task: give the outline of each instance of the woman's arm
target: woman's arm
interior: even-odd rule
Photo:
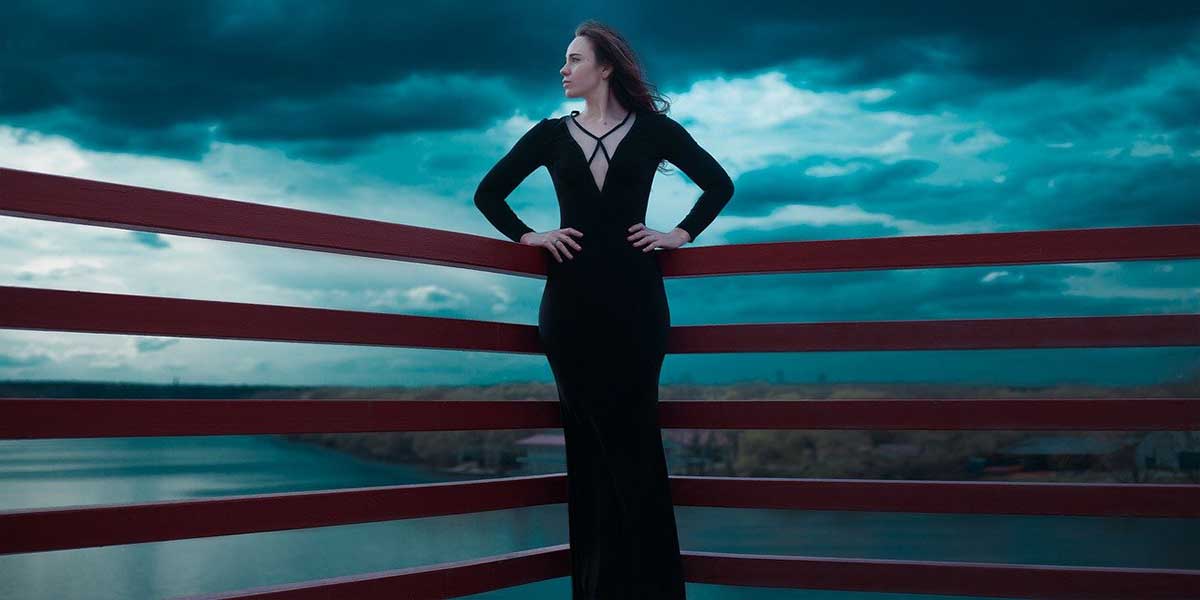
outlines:
[[[666,115],[662,115],[664,126],[662,138],[663,148],[663,157],[679,168],[704,191],[690,211],[678,225],[693,241],[711,223],[730,200],[734,191],[734,186],[730,177],[713,156],[698,144],[682,125]]]
[[[519,243],[522,235],[534,231],[517,216],[506,200],[513,190],[537,168],[545,164],[544,137],[550,119],[543,119],[521,137],[509,152],[498,161],[481,180],[474,195],[474,201],[476,206],[496,229],[513,241]]]

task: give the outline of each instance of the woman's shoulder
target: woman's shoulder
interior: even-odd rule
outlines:
[[[536,139],[542,143],[552,137],[557,122],[557,118],[543,118],[538,121],[533,123],[525,133],[524,137]]]
[[[648,111],[639,113],[639,118],[646,120],[647,129],[653,130],[655,139],[667,137],[673,134],[677,134],[683,127],[666,112]]]
[[[683,125],[668,114],[664,112],[665,113],[656,113],[656,119],[659,125],[662,127],[673,129],[684,129]]]
[[[550,135],[557,131],[561,131],[561,126],[570,115],[562,115],[552,117],[542,118],[539,122],[535,123],[531,129],[547,135]]]
[[[683,126],[665,112],[651,111],[646,111],[638,114],[639,119],[644,119],[644,123],[645,129],[651,133],[650,138],[660,145],[678,137],[679,133],[684,130]]]

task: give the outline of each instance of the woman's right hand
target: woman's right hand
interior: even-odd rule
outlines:
[[[560,228],[541,233],[535,232],[528,232],[521,236],[520,243],[526,245],[546,247],[559,263],[563,262],[560,253],[564,254],[569,258],[574,258],[567,248],[568,245],[578,251],[583,248],[570,236],[582,237],[583,233],[573,228]]]

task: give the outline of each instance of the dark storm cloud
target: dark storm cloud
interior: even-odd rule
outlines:
[[[574,25],[587,17],[599,17],[624,31],[642,55],[652,78],[666,89],[681,89],[702,74],[731,73],[815,61],[828,67],[813,85],[861,84],[915,72],[931,72],[960,82],[935,93],[897,95],[896,102],[963,100],[986,92],[988,84],[1006,86],[1048,78],[1126,82],[1194,39],[1200,4],[1192,2],[1028,2],[985,4],[941,0],[918,3],[879,2],[793,3],[738,2],[696,10],[694,3],[609,4],[597,15],[588,7],[546,2],[446,4],[442,3],[80,2],[9,1],[0,6],[0,119],[9,124],[69,135],[88,147],[195,157],[213,137],[237,141],[294,143],[314,154],[337,158],[353,152],[357,141],[392,132],[482,126],[521,107],[531,114],[546,113],[558,104],[557,71]],[[1187,105],[1163,106],[1163,118],[1184,118]]]
[[[714,6],[706,2],[701,12],[690,2],[653,3],[644,7],[667,14],[689,14],[688,19],[657,19],[645,13],[632,28],[632,34],[653,57],[659,79],[676,89],[700,75],[778,68],[816,88],[860,86],[917,73],[934,74],[938,86],[897,95],[879,104],[878,108],[930,108],[942,104],[967,104],[996,88],[1008,88],[1042,80],[1083,81],[1115,86],[1138,80],[1148,67],[1185,50],[1195,55],[1200,27],[1200,3],[1182,0],[1163,2],[1093,1],[1089,0],[1000,2],[847,0],[834,3],[747,1]]]
[[[1200,205],[1195,192],[1200,189],[1200,170],[1194,165],[1157,156],[1104,161],[1030,161],[1022,165],[1001,193],[1016,195],[1001,216],[1014,225],[1049,229],[1064,228],[1182,224],[1200,222]]]
[[[488,3],[468,6],[371,4],[189,2],[55,3],[11,2],[0,5],[0,119],[11,124],[69,135],[88,147],[112,150],[132,150],[194,158],[213,135],[236,141],[289,140],[317,142],[326,153],[341,154],[337,140],[358,140],[392,132],[482,126],[519,106],[528,106],[532,88],[542,92],[557,80],[558,59],[571,35],[567,20],[552,26],[536,7],[509,8]],[[496,31],[511,10],[530,9],[517,23],[521,28]],[[163,129],[187,133],[180,140],[158,133]]]
[[[1162,94],[1154,101],[1147,104],[1147,110],[1152,114],[1165,126],[1171,128],[1191,128],[1192,133],[1197,131],[1197,126],[1200,121],[1200,83],[1193,81],[1181,81],[1164,90]]]
[[[1124,315],[1179,312],[1179,297],[1149,298],[1122,294],[1105,295],[1068,294],[1070,278],[1086,279],[1094,275],[1090,266],[1063,264],[1009,265],[955,268],[802,273],[785,275],[723,277],[669,281],[671,297],[725,297],[730,301],[718,303],[693,302],[672,304],[673,321],[681,323],[829,322],[833,321],[911,319],[1002,318],[1052,316]],[[1166,277],[1157,272],[1155,284],[1187,286],[1185,277]]]
[[[803,224],[778,227],[766,230],[733,230],[723,236],[731,244],[804,241],[885,237],[903,235],[903,231],[896,227],[880,223],[852,223],[821,225]]]
[[[794,204],[825,206],[856,205],[866,212],[933,224],[947,224],[984,220],[1003,224],[1003,230],[1159,225],[1200,222],[1200,204],[1196,200],[1196,190],[1200,189],[1200,170],[1189,160],[1175,160],[1162,156],[1104,158],[1092,156],[1066,158],[1038,155],[1036,159],[1016,160],[1006,169],[1004,182],[974,181],[952,186],[916,181],[937,169],[937,163],[925,160],[903,160],[890,164],[862,158],[847,162],[818,156],[742,174],[738,181],[738,197],[723,211],[730,215],[764,217],[775,209]],[[735,231],[729,239],[744,243],[796,239],[827,239],[897,235],[897,231],[876,222],[818,227],[808,225],[785,229]],[[860,165],[859,170],[832,177],[807,176],[806,169],[823,164],[848,162]]]
[[[170,243],[163,239],[159,234],[151,232],[135,231],[130,231],[128,235],[137,243],[144,246],[155,249],[162,249],[170,247]]]
[[[738,201],[728,205],[729,213],[760,216],[772,208],[797,203],[831,206],[845,203],[847,198],[869,195],[887,195],[895,191],[903,192],[912,187],[912,180],[932,173],[938,166],[936,162],[920,159],[907,159],[888,164],[871,159],[858,158],[847,160],[821,155],[813,155],[794,162],[782,163],[740,175],[738,183]],[[857,165],[861,169],[845,175],[828,177],[817,177],[806,173],[810,169],[827,164],[843,167]]]
[[[49,356],[42,354],[27,356],[18,356],[10,354],[0,354],[0,368],[10,368],[31,367],[50,363],[51,360]]]
[[[144,338],[138,337],[135,342],[135,347],[139,353],[149,353],[159,351],[175,345],[180,342],[179,338]]]
[[[499,114],[514,103],[512,95],[505,90],[464,79],[448,82],[427,79],[384,87],[339,90],[310,102],[294,102],[287,99],[276,99],[234,115],[220,126],[230,138],[256,140],[357,139],[373,137],[381,132],[431,129],[451,129],[480,124],[480,116]],[[472,94],[482,94],[474,100]]]
[[[888,164],[874,159],[860,158],[849,161],[817,155],[790,163],[784,163],[745,173],[738,178],[738,197],[723,212],[744,216],[767,216],[772,210],[795,204],[804,204],[830,207],[853,204],[870,213],[887,214],[899,219],[912,219],[932,223],[951,223],[974,220],[989,211],[987,198],[997,196],[996,184],[988,182],[956,187],[929,184],[915,181],[936,171],[938,163],[922,159],[907,159]],[[848,225],[829,225],[818,238],[871,237],[897,234],[885,225],[856,223]],[[842,175],[823,177],[809,175],[808,170],[828,163],[838,165],[855,164],[859,169]],[[779,239],[780,232],[767,232],[772,239]],[[809,239],[803,236],[791,239]]]

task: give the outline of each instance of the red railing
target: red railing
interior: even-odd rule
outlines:
[[[10,169],[0,169],[0,214],[544,277],[547,257],[542,249],[485,237]],[[9,554],[349,524],[565,503],[565,473],[475,481],[0,512],[0,553]],[[339,310],[0,286],[0,328],[539,353],[537,326]],[[561,426],[556,402],[341,400],[132,400],[0,398],[0,439],[548,428]],[[660,254],[664,277],[792,272],[1200,258],[1200,225],[1187,225],[882,238],[685,248]],[[671,476],[672,497],[679,506],[947,513],[1173,517],[1200,517],[1200,485],[1092,484],[747,478]],[[1200,398],[898,399],[781,401],[661,401],[663,428],[743,429],[1032,430],[1200,430]],[[930,594],[1065,598],[1200,598],[1200,571],[1192,570],[893,560],[684,552],[687,581],[720,584]],[[680,326],[671,328],[671,353],[1040,348],[1200,345],[1200,314]],[[210,595],[204,598],[454,597],[569,575],[568,546],[560,545],[481,559]]]

